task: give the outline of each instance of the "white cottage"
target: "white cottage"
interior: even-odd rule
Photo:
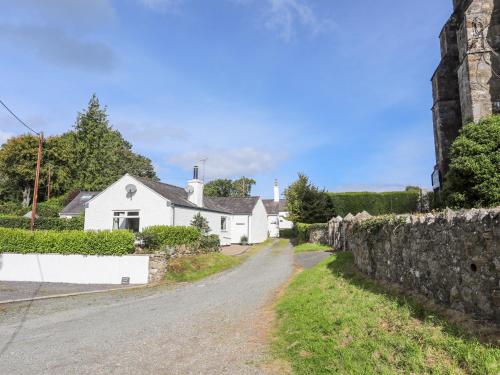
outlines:
[[[189,181],[186,188],[180,187],[133,176],[127,174],[100,193],[96,194],[89,200],[83,200],[77,197],[59,214],[62,216],[69,211],[85,210],[85,230],[101,230],[128,229],[138,232],[148,227],[157,225],[180,226],[189,226],[194,216],[199,213],[207,219],[211,230],[210,234],[217,234],[220,238],[222,246],[240,242],[243,236],[247,237],[249,243],[260,243],[266,240],[268,235],[267,213],[261,197],[233,198],[217,198],[203,197],[204,183],[198,177],[198,168],[195,166],[193,179]]]
[[[267,214],[268,232],[270,237],[275,238],[279,237],[281,229],[293,229],[293,223],[287,219],[289,215],[287,208],[287,204],[286,200],[280,198],[280,192],[278,182],[279,181],[275,180],[274,187],[274,199],[263,200],[266,210]]]

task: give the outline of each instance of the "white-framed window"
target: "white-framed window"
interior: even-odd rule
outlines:
[[[227,217],[221,217],[221,231],[227,231]]]
[[[113,229],[121,229],[130,230],[134,232],[139,232],[140,226],[140,218],[139,211],[114,211],[113,214]]]

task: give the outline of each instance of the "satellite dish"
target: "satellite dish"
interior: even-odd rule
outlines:
[[[137,187],[135,185],[131,184],[130,184],[126,186],[125,189],[127,193],[127,195],[132,195],[136,193],[137,191]]]
[[[192,186],[188,185],[189,186],[186,186],[185,190],[188,194],[192,194],[194,192],[194,188]]]

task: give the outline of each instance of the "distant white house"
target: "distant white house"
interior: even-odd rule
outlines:
[[[287,204],[286,200],[280,198],[280,191],[279,186],[277,180],[275,180],[274,187],[274,199],[266,200],[263,201],[267,212],[268,232],[270,237],[275,238],[279,237],[281,229],[293,229],[293,223],[287,219],[289,215],[287,208]]]
[[[100,193],[81,193],[60,213],[60,217],[68,217],[77,212],[85,211],[85,230],[101,230],[128,229],[138,232],[148,227],[157,225],[180,226],[189,226],[195,215],[199,213],[207,219],[211,230],[210,234],[219,235],[222,245],[228,245],[234,243],[240,243],[242,236],[246,237],[249,243],[262,243],[268,238],[268,227],[267,212],[261,197],[231,198],[219,198],[203,197],[204,183],[198,177],[198,168],[195,166],[193,179],[189,181],[186,188],[180,187],[133,176],[127,174]],[[91,198],[87,199],[92,194]]]

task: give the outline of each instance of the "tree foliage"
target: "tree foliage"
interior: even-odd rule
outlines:
[[[211,230],[209,226],[208,220],[198,212],[193,218],[191,222],[191,226],[196,228],[200,230],[201,233],[205,235],[209,233]]]
[[[79,114],[72,133],[73,153],[73,163],[76,172],[75,187],[85,190],[99,190],[103,189],[127,172],[140,177],[157,178],[150,160],[142,156],[133,153],[131,144],[124,140],[121,134],[110,125],[107,117],[106,108],[101,108],[97,95],[93,95],[85,112]]]
[[[62,135],[49,137],[44,140],[40,179],[40,199],[46,196],[50,174],[52,196],[60,196],[76,189],[89,190],[101,190],[126,173],[138,176],[156,179],[156,175],[150,160],[133,152],[131,144],[124,140],[121,134],[112,128],[107,117],[106,108],[101,108],[97,97],[93,95],[85,112],[79,114],[73,130]],[[0,147],[0,200],[11,200],[18,201],[30,191],[34,184],[38,145],[38,138],[31,135],[21,135],[10,139]]]
[[[210,182],[205,185],[204,190],[204,195],[210,197],[247,197],[251,196],[252,187],[256,184],[255,180],[247,177],[243,177],[237,180],[223,179],[217,179]]]
[[[299,173],[298,180],[293,183],[286,189],[285,194],[287,202],[287,207],[289,214],[289,220],[295,223],[324,223],[331,219],[334,215],[334,211],[332,202],[328,195],[325,191],[320,189],[309,182],[309,178],[303,174]]]
[[[232,192],[232,181],[228,179],[216,179],[204,185],[204,195],[208,197],[227,197],[231,196]]]
[[[450,168],[445,178],[444,189],[445,200],[448,205],[456,208],[489,207],[500,205],[500,115],[484,118],[480,123],[464,125],[459,136],[453,144],[451,149]]]

